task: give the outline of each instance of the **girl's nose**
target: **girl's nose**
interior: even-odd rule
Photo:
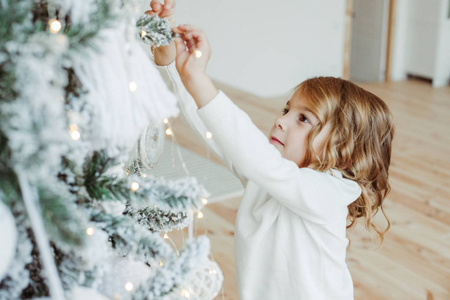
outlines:
[[[280,129],[284,131],[286,128],[286,119],[284,115],[279,117],[278,117],[275,122],[276,126],[280,128]]]

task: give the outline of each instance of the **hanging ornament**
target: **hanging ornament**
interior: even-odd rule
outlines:
[[[150,123],[144,130],[140,137],[138,141],[138,154],[141,161],[144,167],[149,169],[153,168],[158,161],[162,153],[164,148],[165,134],[165,124],[161,123],[157,125]]]
[[[223,275],[217,263],[209,259],[205,259],[200,265],[197,269],[197,271],[192,273],[186,281],[184,286],[179,290],[176,291],[176,293],[186,298],[190,299],[203,300],[207,300],[214,299],[218,294],[222,286],[223,280]]]
[[[143,175],[145,170],[151,169],[155,166],[163,152],[165,140],[165,126],[162,122],[157,125],[151,123],[146,127],[145,127],[140,136],[129,157],[127,165],[127,170],[132,172],[134,174]]]
[[[139,18],[136,24],[138,31],[139,38],[146,44],[148,44],[153,47],[157,47],[170,45],[175,37],[181,37],[181,35],[174,33],[170,27],[170,22],[166,19],[161,19],[158,15],[150,16],[146,14]],[[193,40],[189,39],[190,44],[193,52],[197,58],[201,58],[202,54],[201,50],[196,48]]]
[[[1,244],[0,251],[0,281],[2,280],[15,254],[17,239],[17,232],[14,219],[8,207],[0,201],[0,240]]]
[[[161,19],[160,17],[156,15],[152,17],[146,14],[141,17],[137,20],[136,26],[138,29],[139,38],[145,43],[150,45],[154,47],[166,46],[171,44],[173,40],[174,34],[170,27],[169,21],[165,19]]]
[[[129,40],[126,35],[127,29],[126,24],[121,24],[115,30],[106,28],[101,31],[102,41],[99,45],[99,51],[91,54],[91,59],[74,61],[73,68],[82,86],[89,92],[83,96],[83,101],[86,102],[85,111],[79,112],[89,117],[89,125],[77,124],[84,141],[90,142],[94,150],[106,148],[123,147],[129,151],[136,142],[141,131],[151,122],[156,124],[165,118],[177,117],[178,113],[177,100],[164,81],[155,65],[148,56],[150,51],[144,49],[140,43],[133,38]]]

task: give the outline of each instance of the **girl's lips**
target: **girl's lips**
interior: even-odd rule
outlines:
[[[271,136],[271,138],[270,143],[274,144],[278,144],[284,146],[284,144],[275,137],[273,136]]]

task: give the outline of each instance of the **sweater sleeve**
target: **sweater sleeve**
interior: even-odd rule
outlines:
[[[205,125],[198,115],[197,111],[198,107],[195,101],[185,88],[176,69],[175,61],[167,66],[158,66],[158,70],[164,71],[166,76],[168,76],[171,83],[173,91],[177,98],[182,112],[191,128],[193,128],[197,136],[210,148],[214,155],[224,162],[229,168],[240,180],[245,187],[247,180],[238,172],[236,170],[230,160],[224,156],[221,149],[216,144],[214,139],[207,139],[206,136],[207,129]]]
[[[300,168],[292,161],[282,158],[281,154],[274,146],[269,143],[269,139],[254,125],[246,113],[239,109],[223,92],[219,90],[219,94],[210,102],[199,110],[198,114],[212,135],[216,143],[231,162],[239,173],[255,183],[284,205],[307,220],[318,223],[327,223],[335,218],[337,213],[341,213],[348,205],[359,197],[361,190],[356,182],[342,178],[341,172],[332,172],[337,174],[330,174],[306,168]]]

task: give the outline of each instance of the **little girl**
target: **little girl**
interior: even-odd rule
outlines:
[[[366,228],[373,227],[383,241],[383,233],[372,224],[372,217],[377,212],[390,189],[388,178],[393,132],[392,117],[385,103],[376,96],[348,81],[331,77],[322,77],[306,80],[295,88],[280,117],[276,119],[268,138],[255,126],[247,115],[241,110],[221,91],[217,90],[205,71],[211,52],[210,45],[204,32],[192,25],[182,25],[173,29],[183,38],[175,38],[176,56],[172,45],[155,51],[155,61],[161,65],[167,65],[166,70],[175,84],[175,91],[186,116],[192,126],[209,145],[230,167],[245,185],[245,191],[238,211],[235,229],[235,254],[239,295],[244,300],[304,299],[319,300],[353,299],[353,282],[345,261],[347,245],[346,228],[353,226],[357,218],[365,217]],[[194,46],[203,53],[199,59],[194,53]],[[205,139],[206,130],[212,133],[212,139]]]

